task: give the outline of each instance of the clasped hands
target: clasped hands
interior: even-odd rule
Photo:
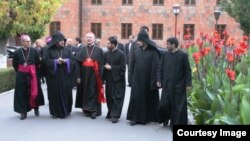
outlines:
[[[57,59],[57,63],[60,64],[62,64],[66,62],[64,58],[63,60],[61,57]]]

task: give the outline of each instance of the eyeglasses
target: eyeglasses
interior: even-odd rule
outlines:
[[[30,40],[28,41],[22,41],[25,42],[32,42]]]

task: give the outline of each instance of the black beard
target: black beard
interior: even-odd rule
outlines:
[[[109,51],[111,51],[115,48],[109,48],[107,47]]]
[[[56,43],[56,47],[62,48],[64,46],[62,46],[58,43]]]

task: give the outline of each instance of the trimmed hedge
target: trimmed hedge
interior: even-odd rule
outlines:
[[[15,72],[13,68],[6,68],[2,69],[1,67],[0,72],[0,93],[13,89],[15,85]]]

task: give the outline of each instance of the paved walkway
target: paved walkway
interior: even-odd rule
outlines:
[[[151,123],[146,125],[142,125],[130,126],[126,119],[126,115],[127,111],[129,98],[130,94],[130,89],[131,88],[127,87],[126,92],[125,101],[121,118],[117,124],[113,124],[105,118],[107,111],[106,104],[103,104],[102,111],[103,111],[103,115],[94,120],[84,116],[80,109],[73,108],[71,116],[65,119],[52,119],[49,114],[48,104],[47,97],[45,97],[46,103],[44,106],[40,107],[40,117],[35,117],[33,111],[29,112],[27,119],[22,121],[18,119],[21,116],[13,111],[13,90],[0,94],[0,141],[172,141],[172,133],[169,128],[170,127],[165,128],[160,125],[156,123]],[[45,96],[47,96],[46,86],[43,84],[43,91]],[[74,98],[76,92],[73,90]]]

